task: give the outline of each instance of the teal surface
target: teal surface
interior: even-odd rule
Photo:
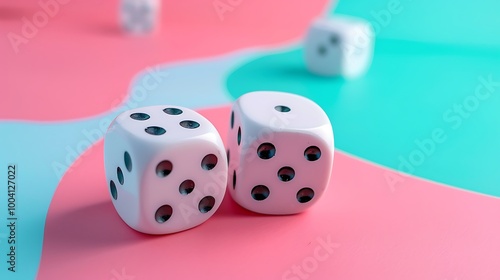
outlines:
[[[335,9],[330,9],[330,14],[345,14],[362,18],[373,24],[379,39],[394,39],[460,45],[487,46],[500,46],[500,0],[480,0],[474,1],[454,0],[339,0]]]
[[[322,106],[332,120],[337,148],[357,156],[385,166],[431,180],[490,195],[500,196],[500,50],[490,47],[450,45],[387,39],[377,40],[374,61],[368,73],[363,77],[352,80],[317,77],[307,72],[304,63],[302,49],[294,49],[258,58],[238,68],[228,77],[227,88],[235,99],[248,91],[263,90],[275,90],[296,93],[310,98]]]

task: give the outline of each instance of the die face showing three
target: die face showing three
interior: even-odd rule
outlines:
[[[123,28],[129,32],[134,33],[148,33],[154,31],[158,25],[161,0],[121,0],[120,18]]]
[[[142,232],[152,234],[163,234],[181,231],[197,226],[212,216],[221,204],[226,189],[227,177],[227,163],[223,143],[214,126],[201,115],[187,108],[170,106],[153,106],[128,111],[119,115],[111,125],[105,137],[105,166],[110,195],[114,206],[121,218],[131,227]]]
[[[305,57],[307,68],[313,73],[325,76],[342,76],[352,78],[363,74],[369,67],[371,63],[373,54],[373,40],[374,36],[373,31],[368,23],[360,19],[343,16],[339,16],[332,18],[315,20],[310,27],[305,40]]]
[[[330,177],[333,160],[334,139],[330,122],[327,116],[319,106],[310,100],[297,95],[277,92],[253,92],[242,96],[235,103],[232,109],[228,142],[228,155],[229,163],[228,186],[231,195],[236,202],[245,208],[252,211],[265,214],[292,214],[302,212],[318,201],[327,188]]]

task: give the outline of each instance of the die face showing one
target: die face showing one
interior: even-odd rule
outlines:
[[[142,232],[152,234],[163,234],[181,231],[197,226],[212,216],[221,204],[226,189],[227,179],[227,162],[222,140],[213,125],[201,115],[187,108],[170,106],[152,106],[128,111],[119,115],[111,125],[105,137],[105,168],[112,201],[120,217],[131,227]]]
[[[155,30],[158,24],[159,18],[160,0],[121,0],[121,6],[120,15],[121,23],[126,30],[132,33],[147,33],[151,32]]]
[[[334,142],[333,133],[329,119],[322,109],[316,104],[310,100],[297,95],[277,92],[253,92],[242,96],[235,102],[231,115],[231,126],[228,142],[229,165],[228,186],[229,191],[234,200],[243,207],[255,212],[266,214],[292,214],[302,212],[317,202],[326,190],[330,177],[333,162]]]
[[[319,19],[313,22],[306,37],[305,46],[305,57],[307,68],[312,72],[319,75],[328,76],[343,76],[349,78],[356,77],[363,74],[369,67],[371,63],[373,54],[373,41],[374,35],[369,23],[362,20],[350,17],[338,16],[337,17],[328,19]]]

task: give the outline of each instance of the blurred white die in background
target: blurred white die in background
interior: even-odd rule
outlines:
[[[121,0],[120,14],[120,18],[121,24],[126,31],[137,34],[153,32],[159,26],[160,0]]]
[[[369,23],[361,19],[344,16],[337,16],[333,18],[324,18],[315,20],[310,27],[305,40],[305,59],[308,70],[315,74],[326,76],[343,76],[347,78],[353,78],[361,75],[365,73],[369,67],[372,61],[374,45],[374,33]]]

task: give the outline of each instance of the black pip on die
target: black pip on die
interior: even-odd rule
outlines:
[[[176,106],[154,106],[130,110],[119,115],[110,126],[104,140],[104,154],[106,175],[110,196],[116,211],[126,224],[138,231],[150,234],[165,234],[185,230],[201,224],[211,217],[221,204],[225,193],[227,182],[227,161],[222,140],[214,126],[205,118],[193,110]]]

